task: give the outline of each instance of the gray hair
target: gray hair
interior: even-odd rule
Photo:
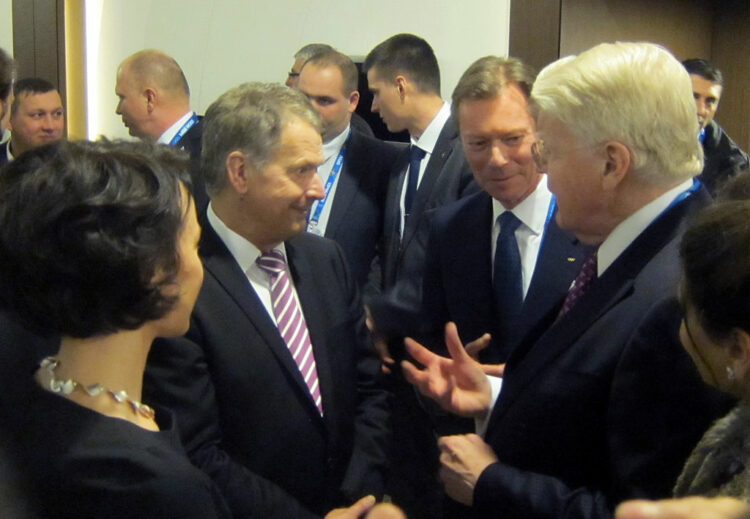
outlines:
[[[320,43],[311,43],[304,46],[297,51],[294,55],[295,60],[300,59],[303,63],[305,62],[314,56],[326,52],[333,51],[334,49],[331,45]]]
[[[209,106],[205,114],[201,159],[206,188],[209,195],[214,195],[221,191],[227,183],[226,158],[232,151],[240,151],[246,155],[255,169],[262,170],[274,156],[279,145],[283,126],[291,118],[299,118],[313,126],[320,133],[322,129],[321,119],[304,94],[296,90],[279,84],[261,83],[243,83],[227,91]]]
[[[691,80],[682,65],[663,47],[649,43],[619,43],[600,44],[574,57],[563,58],[545,67],[536,78],[531,95],[531,106],[534,113],[544,112],[558,119],[572,132],[587,144],[594,145],[610,140],[615,140],[627,146],[632,155],[634,173],[640,178],[655,185],[671,185],[677,180],[684,180],[700,172],[703,164],[703,151],[698,139],[698,123],[695,112]]]

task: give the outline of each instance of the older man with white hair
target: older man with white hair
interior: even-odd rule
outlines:
[[[403,363],[408,379],[451,411],[476,418],[483,438],[473,434],[441,438],[441,475],[448,495],[472,509],[461,516],[534,518],[611,517],[616,504],[625,498],[667,496],[689,452],[713,418],[726,408],[725,403],[704,386],[677,337],[681,317],[676,298],[679,270],[677,247],[686,219],[708,201],[708,195],[692,177],[701,169],[702,159],[690,80],[678,61],[661,47],[644,43],[601,44],[575,57],[561,59],[542,70],[532,89],[531,103],[537,122],[537,156],[558,202],[557,223],[597,250],[583,265],[564,302],[533,332],[510,355],[501,384],[485,376],[480,365],[467,356],[452,325],[446,328],[446,341],[452,359],[440,358],[410,341],[407,349],[425,368]]]

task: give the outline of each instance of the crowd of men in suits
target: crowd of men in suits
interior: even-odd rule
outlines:
[[[518,59],[488,56],[473,63],[460,78],[449,104],[441,99],[439,65],[430,44],[415,35],[398,34],[374,47],[364,61],[373,107],[391,132],[409,131],[408,146],[374,139],[353,116],[359,101],[357,68],[351,59],[325,44],[300,48],[285,86],[246,82],[223,93],[200,117],[191,108],[187,81],[176,61],[161,51],[145,50],[126,58],[117,70],[117,111],[133,136],[187,149],[192,159],[193,188],[203,230],[199,250],[206,276],[186,336],[156,342],[149,358],[143,399],[175,410],[183,443],[191,461],[215,480],[235,517],[318,517],[369,494],[392,499],[410,517],[610,517],[618,502],[634,497],[667,497],[686,457],[712,420],[722,415],[730,403],[704,385],[678,341],[679,322],[677,245],[689,217],[710,201],[699,180],[704,156],[691,80],[681,63],[653,44],[604,44],[546,67],[538,76]],[[19,104],[38,94],[16,93]]]

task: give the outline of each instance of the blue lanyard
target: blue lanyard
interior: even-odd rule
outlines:
[[[309,225],[312,229],[317,226],[323,210],[326,204],[336,179],[342,168],[346,150],[351,134],[351,129],[334,163],[325,185],[325,197],[317,203],[315,210],[309,221]]]
[[[197,114],[193,113],[190,119],[181,127],[177,133],[171,140],[169,144],[171,146],[175,146],[194,125],[198,122],[198,118]]]
[[[545,221],[543,233],[539,248],[540,252],[544,244],[544,241],[546,237],[546,233],[550,222],[554,216],[556,209],[556,198],[554,194],[552,194],[549,206],[547,215]]]
[[[695,193],[701,188],[702,184],[698,178],[694,178],[692,186],[678,195],[669,205],[662,213],[662,214],[668,211],[673,207],[680,203]]]

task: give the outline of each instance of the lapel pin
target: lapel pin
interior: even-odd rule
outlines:
[[[576,260],[576,258],[572,257],[568,257],[567,260],[569,262],[575,262]]]

